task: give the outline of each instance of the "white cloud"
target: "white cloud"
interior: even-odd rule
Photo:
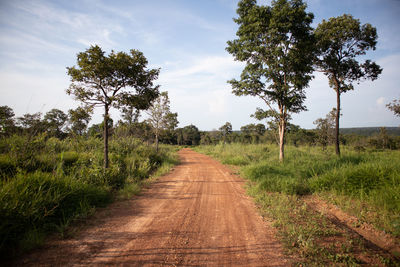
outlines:
[[[385,97],[380,97],[376,100],[376,104],[379,106],[381,106],[385,104]]]

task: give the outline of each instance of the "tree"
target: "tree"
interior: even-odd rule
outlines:
[[[79,135],[83,135],[86,131],[89,121],[90,123],[92,112],[93,112],[91,108],[89,107],[79,107],[75,109],[70,109],[68,112],[68,118],[69,130],[74,134]]]
[[[41,118],[42,114],[40,112],[36,112],[38,113],[30,114],[28,113],[23,115],[22,117],[17,118],[18,123],[23,129],[23,130],[31,136],[33,136],[37,135],[37,134],[45,131],[45,126]]]
[[[177,117],[177,113],[171,113],[170,108],[170,103],[169,98],[167,92],[162,92],[155,101],[151,105],[147,112],[149,117],[148,121],[153,128],[154,134],[155,135],[156,151],[158,151],[159,138],[161,130],[173,129],[178,125]]]
[[[239,16],[235,21],[239,26],[237,33],[238,39],[228,42],[227,51],[233,55],[237,61],[245,61],[246,65],[242,73],[239,81],[234,79],[228,82],[232,85],[232,91],[236,96],[249,95],[256,96],[262,99],[270,110],[279,115],[279,143],[280,147],[279,158],[282,163],[284,159],[284,146],[285,132],[289,113],[298,113],[306,109],[304,104],[305,96],[304,90],[311,79],[314,46],[311,24],[313,20],[313,13],[306,13],[306,4],[299,0],[280,0],[272,1],[272,6],[258,6],[256,0],[243,0],[239,2],[237,12]],[[273,108],[273,104],[277,105],[277,110]]]
[[[88,131],[88,135],[93,137],[100,138],[104,138],[104,121],[102,121],[102,122],[98,124],[94,124],[89,127]],[[109,118],[107,121],[108,136],[111,136],[113,132],[113,122],[112,118]]]
[[[394,100],[390,103],[386,105],[387,108],[393,112],[396,116],[400,116],[400,99],[398,100],[394,99],[396,100]]]
[[[279,113],[274,110],[264,110],[260,108],[256,108],[256,112],[250,116],[257,119],[261,121],[265,119],[267,119],[266,124],[267,122],[268,128],[273,135],[277,144],[279,145],[279,132],[280,126],[279,128],[280,122],[280,117]],[[290,114],[287,114],[286,119],[286,125],[287,127],[291,118]]]
[[[200,141],[201,137],[200,138],[200,133],[197,127],[193,125],[188,125],[190,126],[186,126],[180,129],[178,129],[178,141],[179,139],[181,145],[198,145]]]
[[[200,144],[203,145],[209,145],[213,143],[209,133],[207,132],[202,132],[201,135]]]
[[[340,157],[339,136],[339,122],[341,109],[340,98],[341,94],[354,89],[353,82],[358,82],[362,80],[369,79],[373,80],[377,79],[382,70],[375,62],[367,60],[363,63],[357,62],[357,57],[364,55],[369,49],[376,50],[377,36],[376,28],[369,24],[360,25],[360,21],[354,18],[350,15],[345,14],[341,16],[329,19],[328,21],[324,20],[319,24],[315,31],[317,43],[318,56],[315,62],[316,69],[324,73],[329,78],[329,86],[335,90],[337,103],[335,125],[335,142],[336,154]]]
[[[126,106],[122,106],[121,111],[123,120],[124,118],[124,122],[125,122],[129,125],[131,125],[138,122],[139,120],[140,114],[140,110],[134,108],[133,106],[128,105]]]
[[[261,136],[263,136],[266,130],[265,127],[265,125],[261,124],[249,124],[241,127],[240,129],[242,133],[243,141],[251,143],[258,143],[260,139]]]
[[[336,112],[336,108],[333,108],[326,116],[325,118],[319,118],[313,122],[316,126],[316,130],[318,138],[318,142],[322,145],[324,151],[328,144],[333,143],[335,139],[335,124]]]
[[[173,144],[177,144],[177,134],[175,130],[177,127],[179,123],[178,118],[177,120],[178,114],[179,113],[170,113],[166,115],[166,129],[164,129],[161,133],[161,138],[163,143]]]
[[[224,144],[226,143],[227,138],[229,138],[229,137],[232,133],[232,124],[230,122],[226,122],[224,125],[219,128],[219,130],[221,133]]]
[[[44,121],[47,127],[47,132],[48,132],[50,136],[54,136],[59,138],[63,138],[64,133],[62,129],[67,121],[68,117],[64,112],[58,109],[52,109],[46,113],[44,117]]]
[[[102,106],[104,109],[104,120],[103,124],[104,140],[104,169],[108,168],[108,131],[109,109],[112,107],[118,108],[122,105],[129,105],[139,109],[147,109],[149,105],[158,95],[158,86],[153,86],[153,81],[158,79],[159,69],[146,69],[148,61],[140,51],[131,49],[129,54],[124,52],[115,53],[113,50],[107,57],[100,47],[96,45],[91,47],[84,52],[80,52],[77,56],[77,67],[67,67],[68,73],[71,78],[71,86],[66,90],[67,94],[72,95],[78,100],[90,106]]]
[[[0,106],[0,134],[6,136],[11,134],[15,129],[15,124],[14,117],[15,115],[12,109],[13,108],[11,108],[7,106]]]

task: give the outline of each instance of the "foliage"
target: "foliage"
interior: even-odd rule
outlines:
[[[68,117],[64,112],[58,109],[52,109],[46,113],[44,117],[44,121],[46,126],[46,129],[50,137],[51,136],[52,136],[60,138],[64,137],[63,131],[63,127],[64,127]]]
[[[315,34],[317,42],[318,56],[315,62],[316,68],[327,76],[329,80],[329,84],[336,92],[337,101],[336,114],[336,123],[335,138],[336,154],[340,156],[339,137],[339,121],[341,109],[340,104],[340,94],[354,89],[353,82],[357,82],[366,79],[376,80],[383,70],[374,62],[367,60],[363,63],[358,62],[357,58],[364,55],[369,49],[376,50],[377,36],[376,28],[369,24],[360,25],[360,21],[354,18],[350,15],[345,14],[341,16],[322,21],[315,30]]]
[[[158,151],[158,146],[160,133],[162,130],[166,130],[173,131],[178,124],[177,113],[171,113],[170,108],[170,103],[168,95],[168,92],[162,92],[154,101],[151,105],[147,111],[148,116],[149,114],[148,122],[152,127],[155,135],[156,151]]]
[[[179,145],[185,145],[194,146],[199,144],[201,139],[200,132],[197,127],[193,125],[189,125],[182,128],[178,128],[177,131],[178,136],[177,139]]]
[[[226,143],[227,140],[229,140],[229,138],[232,133],[232,124],[229,122],[227,122],[219,128],[219,130],[221,133],[223,142]]]
[[[131,49],[130,54],[122,52],[115,53],[113,50],[107,57],[100,47],[96,45],[91,47],[84,52],[80,52],[77,56],[77,67],[73,66],[67,68],[72,83],[66,92],[77,100],[91,106],[104,106],[104,169],[108,168],[109,163],[108,158],[108,131],[109,109],[112,107],[118,108],[123,104],[127,104],[138,109],[147,109],[150,105],[151,101],[157,97],[158,93],[158,86],[153,86],[153,81],[158,78],[159,70],[155,69],[146,70],[148,61],[140,51]]]
[[[22,128],[24,133],[26,133],[32,136],[42,133],[46,130],[46,127],[42,120],[42,114],[39,112],[32,114],[27,113],[22,116],[17,118],[17,122]]]
[[[13,111],[10,107],[6,106],[0,106],[0,136],[8,136],[14,132],[15,130],[15,124],[14,117],[15,115]]]
[[[260,137],[263,136],[266,130],[264,125],[262,124],[249,124],[241,127],[240,129],[243,136],[243,140],[247,143],[253,143],[253,144],[261,142],[260,141]]]
[[[79,107],[77,108],[68,110],[68,117],[69,131],[72,133],[76,135],[84,135],[86,131],[89,121],[91,120],[92,110],[90,107]]]
[[[55,176],[50,173],[44,173],[40,171],[28,174],[20,173],[9,182],[1,186],[0,193],[0,242],[2,252],[18,245],[22,241],[26,240],[33,231],[40,231],[37,234],[57,229],[57,225],[65,224],[69,220],[81,214],[87,214],[93,206],[105,205],[110,199],[110,195],[108,190],[104,188],[82,183],[77,180],[67,176],[59,175]]]
[[[335,137],[334,132],[335,118],[336,114],[336,110],[334,107],[331,112],[327,114],[325,118],[318,118],[314,123],[316,126],[316,130],[318,138],[318,141],[322,146],[324,150],[328,144],[333,144],[333,141]]]
[[[386,105],[388,109],[392,111],[396,116],[400,116],[400,100],[394,99],[396,100],[394,100],[390,103]]]
[[[234,79],[228,82],[232,85],[234,95],[250,95],[260,97],[267,105],[270,110],[279,117],[280,146],[279,157],[283,162],[284,154],[284,142],[286,126],[290,113],[297,113],[306,109],[304,105],[305,96],[304,89],[311,79],[313,55],[314,50],[311,24],[313,19],[313,13],[306,13],[306,4],[299,0],[281,0],[273,1],[271,6],[258,6],[256,0],[243,0],[239,2],[237,12],[239,16],[235,21],[239,26],[237,33],[238,39],[228,42],[227,51],[235,56],[235,60],[245,61],[246,65],[239,81]],[[277,111],[272,107],[273,103],[278,106]]]

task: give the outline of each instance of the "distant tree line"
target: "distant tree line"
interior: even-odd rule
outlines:
[[[261,144],[274,144],[279,145],[278,132],[278,128],[265,128],[264,124],[249,124],[241,127],[239,131],[232,131],[228,134],[222,129],[210,131],[204,131],[200,132],[200,145],[212,145],[230,143]],[[334,111],[328,114],[329,118],[321,118],[316,120],[315,123],[318,126],[314,129],[304,129],[297,125],[289,123],[285,140],[285,145],[302,146],[320,146],[323,151],[329,146],[335,146],[335,132],[334,117]],[[368,148],[375,149],[400,149],[400,135],[390,134],[385,127],[379,127],[377,132],[373,132],[368,128],[363,128],[361,135],[359,130],[345,131],[346,129],[340,129],[347,133],[340,134],[340,144],[354,147],[357,150],[362,151]]]

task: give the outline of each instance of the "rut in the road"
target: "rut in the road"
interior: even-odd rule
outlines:
[[[116,203],[97,214],[94,223],[83,230],[76,237],[66,240],[56,240],[48,243],[45,248],[33,253],[18,263],[49,265],[96,265],[100,264],[111,265],[175,265],[194,266],[205,265],[216,266],[231,265],[252,266],[287,266],[288,262],[283,255],[281,246],[274,236],[274,229],[258,215],[255,204],[245,195],[243,179],[234,175],[224,166],[212,159],[189,149],[184,149],[179,152],[182,163],[169,174],[161,178],[139,196],[127,201]]]

